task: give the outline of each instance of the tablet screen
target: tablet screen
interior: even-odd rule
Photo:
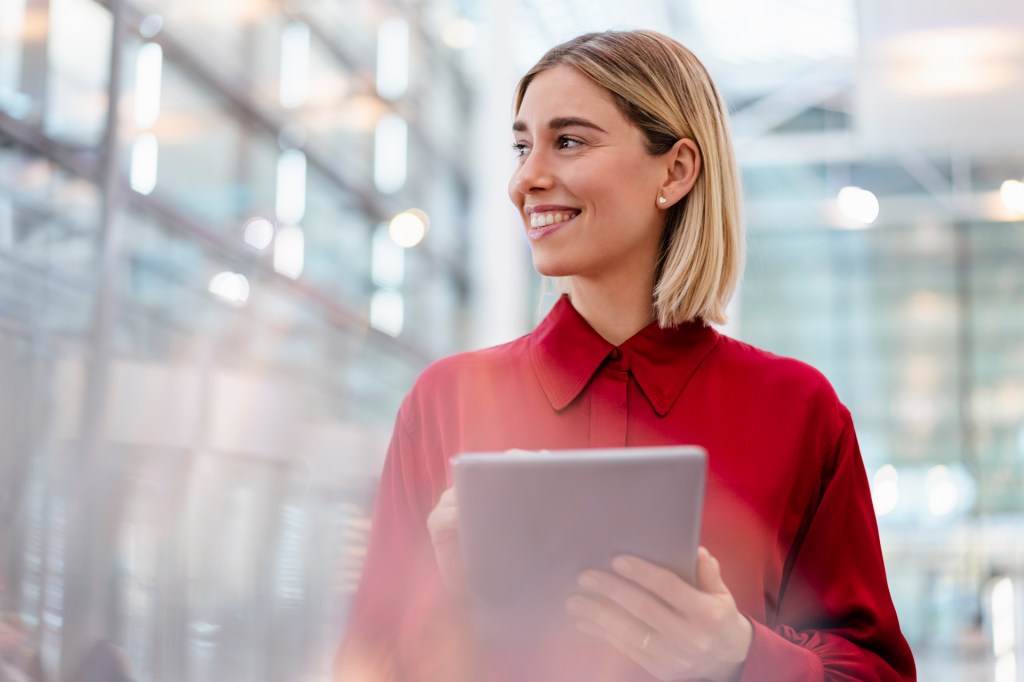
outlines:
[[[514,641],[539,637],[572,623],[563,606],[569,595],[580,592],[575,583],[580,572],[593,568],[609,571],[614,556],[631,554],[666,567],[693,583],[706,475],[706,452],[697,446],[461,454],[453,462],[460,535],[470,607],[484,638]]]

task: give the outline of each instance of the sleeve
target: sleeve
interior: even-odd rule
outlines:
[[[843,424],[829,461],[822,472],[820,489],[788,554],[774,625],[754,622],[754,639],[739,682],[878,682],[915,681],[916,675],[913,657],[900,628],[888,588],[870,490],[849,413],[843,408]]]
[[[446,486],[443,458],[428,457],[430,448],[406,425],[402,406],[389,447],[376,499],[363,573],[355,596],[348,631],[335,658],[334,679],[373,682],[439,681],[452,682],[469,679],[466,616],[446,595],[437,567],[426,524],[427,517]]]

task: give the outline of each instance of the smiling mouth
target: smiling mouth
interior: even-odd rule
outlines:
[[[531,229],[537,229],[569,221],[579,215],[580,211],[552,211],[550,212],[539,212],[530,214],[530,225]]]

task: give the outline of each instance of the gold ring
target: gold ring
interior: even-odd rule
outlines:
[[[640,651],[645,651],[650,643],[651,636],[651,632],[652,631],[648,630],[640,646]]]

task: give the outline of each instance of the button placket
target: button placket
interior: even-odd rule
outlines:
[[[620,350],[616,348],[609,352],[608,359],[595,375],[593,379],[591,392],[590,447],[621,447],[626,445],[628,413],[627,408],[628,383],[629,379],[628,360]]]

